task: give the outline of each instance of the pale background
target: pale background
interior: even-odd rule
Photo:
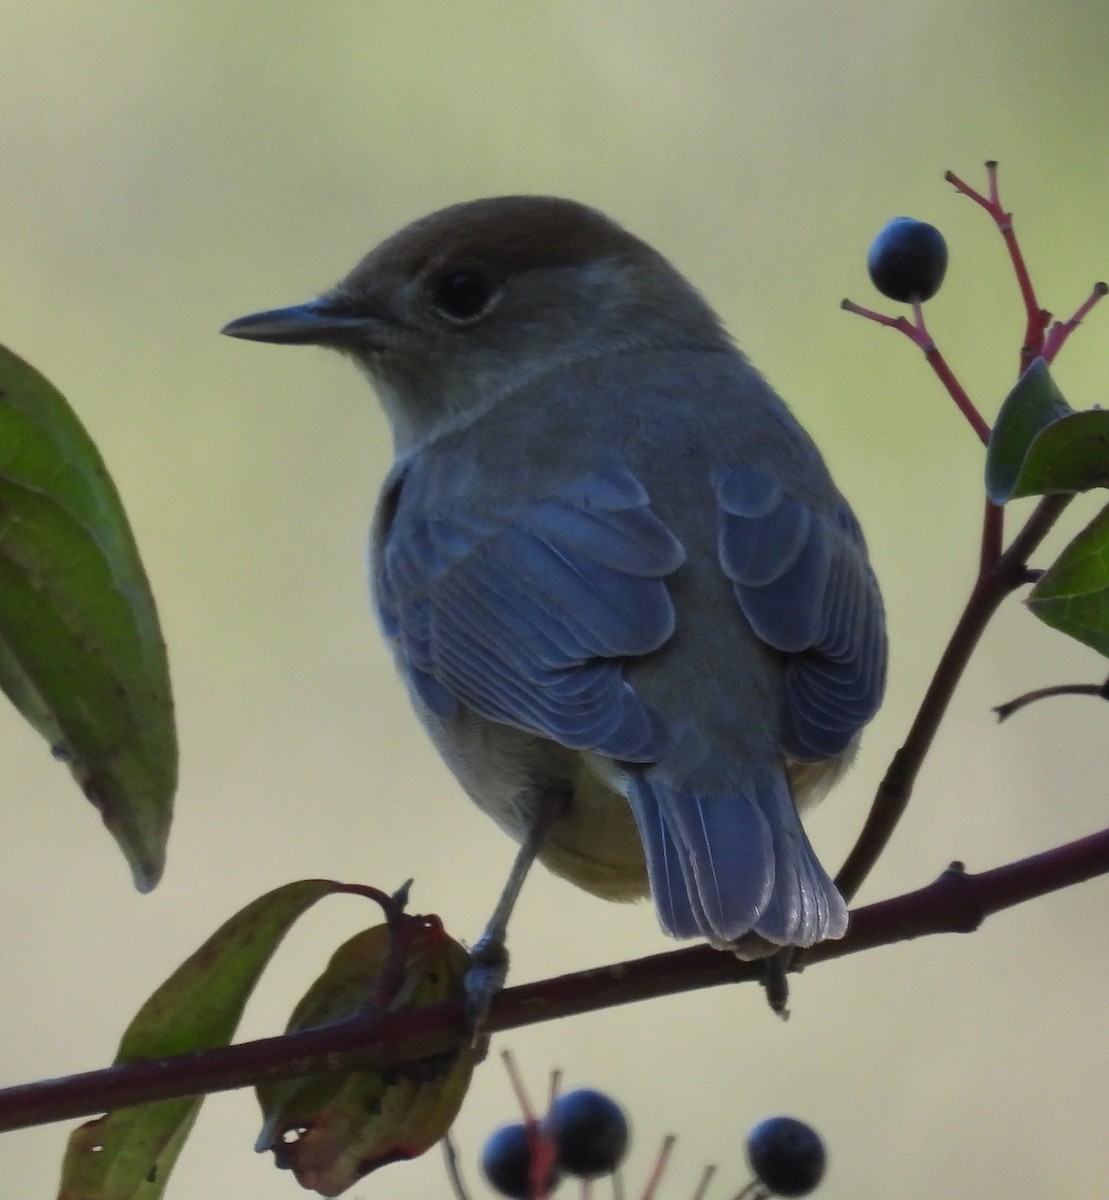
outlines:
[[[984,214],[941,182],[946,167],[982,184],[982,161],[995,156],[1045,304],[1067,314],[1109,270],[1109,15],[1098,3],[697,3],[213,0],[8,1],[0,12],[0,337],[63,388],[103,450],[134,522],[169,640],[181,733],[182,781],[167,875],[151,897],[131,892],[126,868],[66,773],[9,708],[0,711],[5,836],[0,851],[0,1076],[11,1083],[107,1064],[128,1017],[155,985],[233,910],[280,882],[319,874],[391,887],[413,875],[415,909],[439,912],[459,937],[477,934],[511,858],[511,844],[464,800],[416,729],[368,612],[361,559],[372,499],[390,457],[385,423],[361,379],[337,357],[230,342],[215,331],[233,315],[313,296],[394,228],[449,201],[510,191],[554,192],[599,205],[663,250],[700,286],[815,435],[862,518],[887,598],[893,647],[891,687],[852,776],[813,820],[814,838],[833,867],[848,849],[971,582],[980,509],[980,449],[907,341],[837,310],[842,296],[877,305],[863,268],[867,242],[887,217],[904,213],[939,223],[952,246],[950,278],[928,315],[952,363],[990,416],[1012,381],[1021,313],[1001,243]],[[634,1196],[664,1132],[681,1134],[663,1198],[689,1197],[704,1163],[720,1163],[719,1200],[741,1186],[743,1133],[755,1119],[782,1110],[812,1120],[830,1144],[826,1197],[1086,1197],[1105,1193],[1109,885],[1102,880],[997,917],[976,935],[901,945],[813,970],[796,983],[790,1023],[773,1020],[755,989],[718,989],[520,1032],[507,1037],[536,1093],[552,1065],[623,1100],[636,1123],[628,1193]],[[987,638],[942,732],[912,809],[861,899],[874,900],[930,881],[952,857],[983,869],[1099,828],[1107,819],[1106,709],[1091,701],[1053,700],[998,728],[988,706],[1036,685],[1102,677],[1104,661],[1044,629],[1012,602]],[[514,978],[520,981],[666,949],[648,906],[610,907],[537,873],[513,923]],[[251,1150],[258,1114],[246,1093],[210,1099],[167,1195],[280,1200],[300,1192]],[[243,1035],[271,1034],[335,943],[371,915],[346,899],[327,903],[290,938],[248,1012]],[[64,1128],[0,1136],[0,1197],[52,1197]],[[496,1058],[480,1070],[456,1131],[475,1195],[488,1195],[472,1169],[483,1136],[516,1109]],[[1109,374],[1109,307],[1068,346],[1057,375],[1077,406],[1104,401]],[[351,1195],[407,1200],[448,1194],[437,1152],[362,1181]]]

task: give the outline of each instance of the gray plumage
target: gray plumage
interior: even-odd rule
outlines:
[[[566,200],[512,197],[460,205],[423,219],[386,241],[321,301],[244,318],[226,332],[259,340],[324,343],[349,353],[370,376],[393,423],[398,458],[382,492],[372,537],[371,578],[378,615],[419,716],[464,788],[511,836],[522,842],[538,818],[548,822],[541,857],[552,869],[598,895],[620,900],[651,892],[666,931],[728,947],[752,932],[772,943],[804,946],[845,932],[846,910],[800,825],[796,804],[820,796],[842,771],[882,697],[886,652],[881,602],[858,525],[812,443],[777,395],[732,344],[705,302],[662,257],[600,214]]]

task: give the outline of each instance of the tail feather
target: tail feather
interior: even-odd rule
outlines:
[[[660,805],[677,847],[688,892],[695,908],[699,907],[706,920],[701,930],[711,941],[730,942],[751,928],[753,916],[763,911],[771,900],[774,877],[771,869],[773,849],[771,831],[759,808],[744,797],[730,798],[685,796],[660,798]]]
[[[777,777],[747,781],[726,795],[696,796],[637,774],[630,786],[630,798],[644,844],[652,892],[663,928],[674,937],[703,936],[715,945],[727,946],[752,931],[774,944],[805,946],[844,935],[847,922],[846,907],[803,832],[784,773]]]
[[[703,914],[692,906],[696,892],[689,888],[680,864],[682,857],[672,837],[661,808],[650,789],[633,786],[628,794],[644,848],[652,896],[660,924],[665,932],[676,938],[690,938],[700,936],[704,925]]]

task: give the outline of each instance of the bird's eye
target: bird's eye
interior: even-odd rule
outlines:
[[[447,272],[434,282],[430,295],[431,304],[438,313],[453,323],[467,323],[481,317],[491,305],[498,292],[498,283],[488,273],[474,268],[461,268]]]

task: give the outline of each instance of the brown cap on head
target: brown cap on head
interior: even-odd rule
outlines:
[[[647,257],[663,265],[666,261],[651,247],[597,210],[571,200],[547,196],[515,195],[464,202],[439,210],[409,224],[372,250],[347,277],[348,281],[368,270],[415,274],[450,259],[454,261],[477,260],[502,274],[546,268],[583,266],[606,259]]]

